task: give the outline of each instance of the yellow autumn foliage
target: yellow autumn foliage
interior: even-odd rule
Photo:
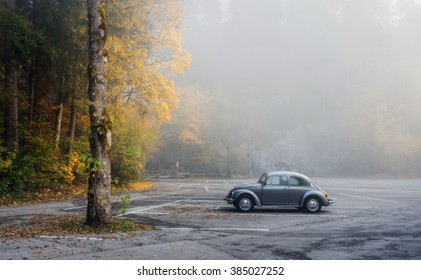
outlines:
[[[110,16],[108,44],[108,77],[110,100],[111,106],[120,106],[119,99],[123,99],[125,108],[131,110],[137,111],[138,115],[148,120],[169,121],[170,113],[177,105],[178,99],[175,86],[171,79],[171,74],[182,73],[190,64],[191,58],[189,53],[182,48],[182,37],[180,33],[181,19],[182,15],[179,0],[168,0],[164,1],[152,0],[137,1],[133,0],[123,0],[110,8]]]
[[[75,180],[75,176],[76,172],[80,170],[83,165],[82,161],[80,157],[80,153],[78,151],[74,151],[68,154],[66,163],[61,165],[60,166],[59,168],[61,171],[62,178],[65,183],[70,184]]]
[[[171,113],[178,105],[178,94],[173,80],[173,75],[182,73],[190,64],[191,56],[182,46],[182,38],[181,29],[182,15],[179,0],[122,0],[113,2],[109,9],[109,29],[107,43],[108,64],[107,71],[109,112],[114,122],[112,157],[113,161],[112,165],[113,175],[123,180],[132,180],[139,176],[150,154],[156,149],[159,126],[171,119]]]

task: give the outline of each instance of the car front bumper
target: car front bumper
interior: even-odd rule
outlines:
[[[334,204],[334,201],[331,199],[327,199],[327,206],[330,206]]]
[[[233,204],[233,198],[226,196],[228,197],[224,197],[223,200],[224,200],[229,204]]]

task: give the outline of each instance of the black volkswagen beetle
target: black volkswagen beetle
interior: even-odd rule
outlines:
[[[319,212],[322,206],[328,206],[333,204],[333,200],[328,199],[328,194],[321,189],[305,175],[299,173],[293,172],[276,171],[262,174],[262,175],[256,184],[246,184],[235,187],[229,191],[228,195],[223,199],[230,204],[233,204],[239,211],[244,212],[252,211],[255,206],[284,206],[300,208],[310,213],[315,213]]]

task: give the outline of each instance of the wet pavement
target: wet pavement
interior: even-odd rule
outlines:
[[[127,219],[156,226],[157,230],[122,234],[109,234],[82,236],[45,236],[16,240],[1,239],[0,250],[0,259],[155,259],[208,260],[239,259],[243,260],[260,259],[278,259],[361,260],[391,259],[402,260],[421,259],[421,220],[418,215],[421,211],[421,180],[396,180],[340,178],[315,178],[318,184],[324,188],[335,201],[334,206],[322,208],[319,214],[310,214],[294,209],[283,209],[275,207],[257,208],[251,213],[238,213],[232,205],[226,204],[222,199],[231,187],[251,180],[182,180],[162,182],[156,182],[154,188],[150,190],[131,194],[131,205],[120,218]],[[78,199],[73,200],[0,209],[0,226],[25,221],[33,215],[85,212],[85,201]]]

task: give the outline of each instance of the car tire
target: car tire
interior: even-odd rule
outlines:
[[[238,197],[235,202],[234,205],[239,211],[244,212],[249,212],[253,210],[254,206],[254,200],[250,195],[244,194]]]
[[[311,213],[315,213],[319,212],[322,206],[321,200],[318,198],[314,196],[306,198],[306,199],[304,203],[303,208],[306,212]]]

